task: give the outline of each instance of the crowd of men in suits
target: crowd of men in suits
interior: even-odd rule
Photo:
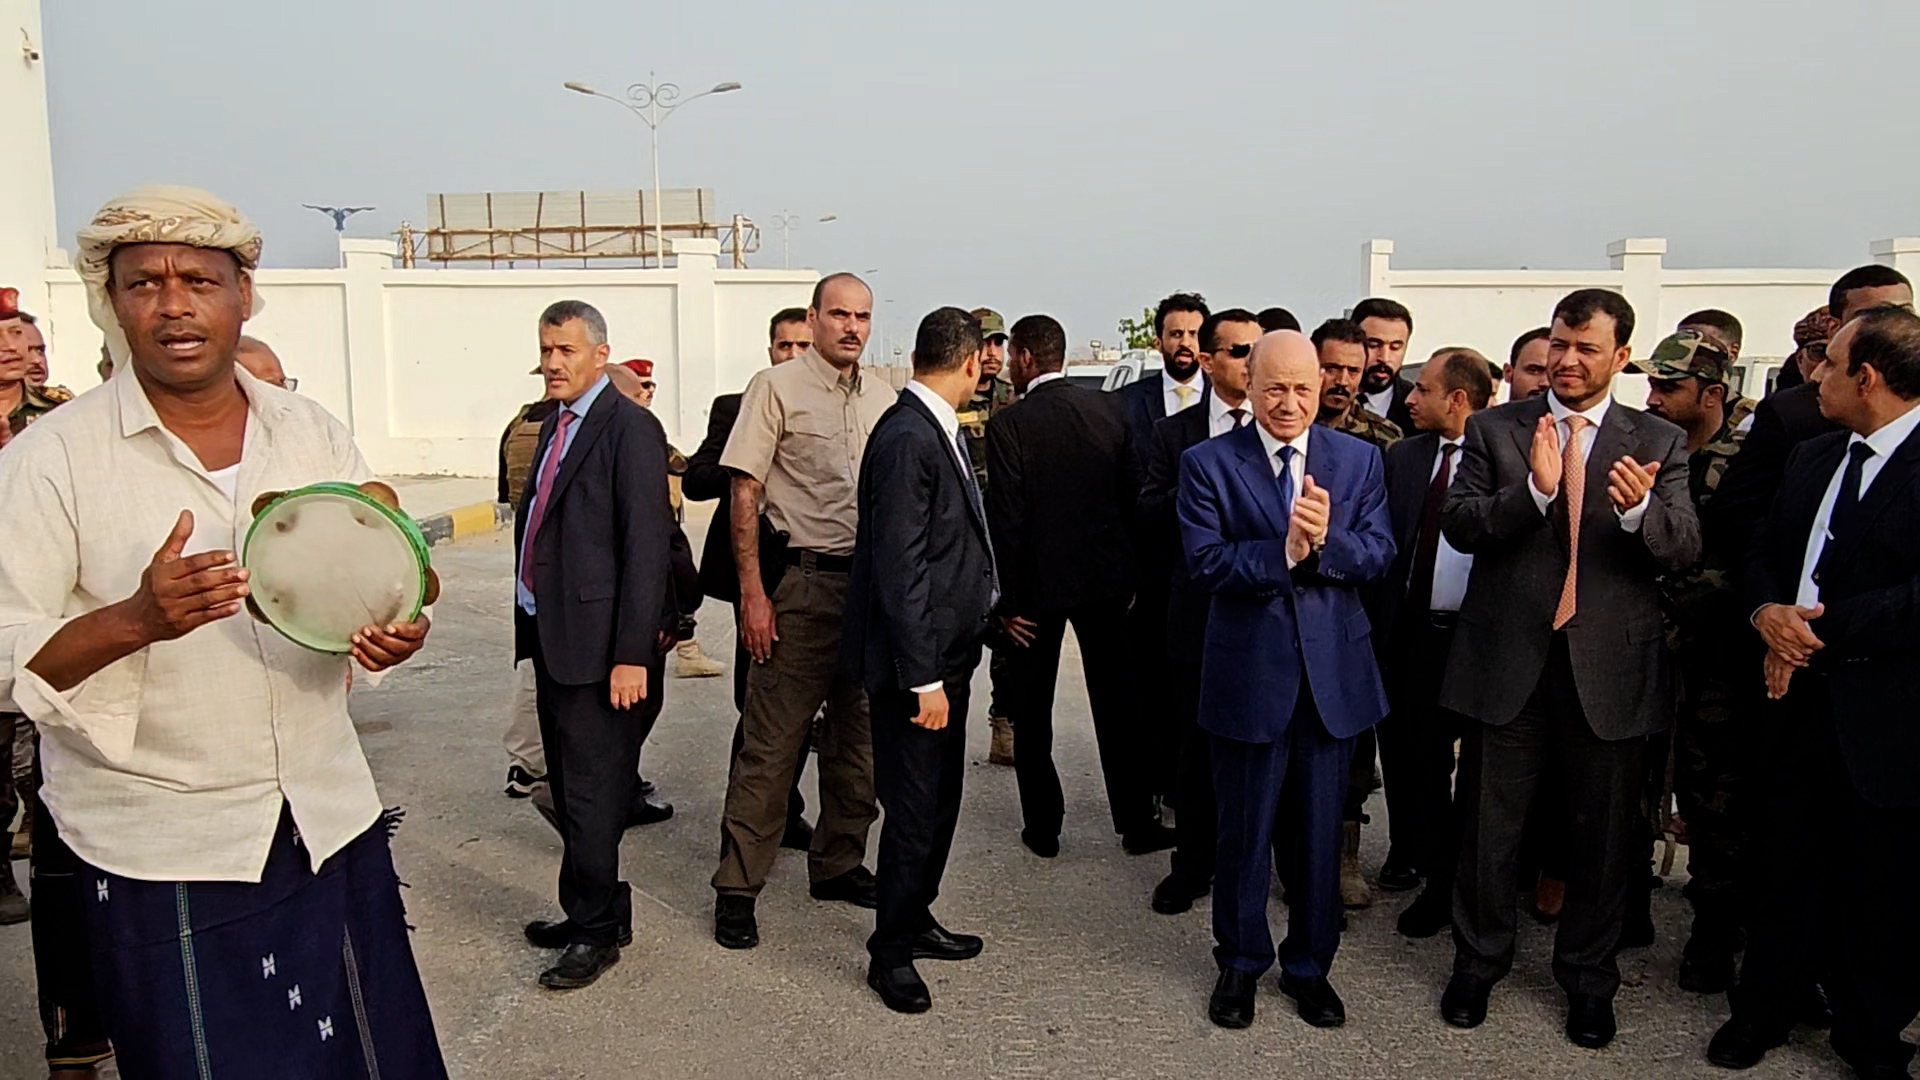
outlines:
[[[735,733],[714,887],[714,940],[736,950],[759,944],[755,904],[781,846],[806,849],[812,897],[875,909],[868,982],[890,1009],[918,1013],[932,1004],[915,962],[973,958],[983,941],[942,927],[933,910],[959,818],[973,674],[990,649],[995,759],[1013,758],[1026,850],[1055,859],[1068,807],[1053,759],[1055,686],[1067,627],[1077,638],[1112,826],[1127,854],[1172,853],[1150,907],[1176,917],[1210,894],[1218,976],[1208,1015],[1230,1029],[1253,1023],[1259,978],[1271,967],[1308,1024],[1341,1025],[1346,1008],[1329,977],[1348,909],[1383,891],[1421,890],[1397,921],[1409,938],[1452,930],[1455,962],[1439,1008],[1447,1024],[1477,1027],[1513,963],[1520,892],[1558,919],[1551,971],[1567,997],[1566,1036],[1596,1050],[1614,1040],[1619,951],[1650,943],[1650,849],[1662,830],[1690,840],[1694,921],[1678,979],[1690,991],[1731,994],[1732,1015],[1707,1048],[1716,1065],[1751,1067],[1798,1023],[1830,1024],[1834,1047],[1862,1077],[1904,1076],[1914,1048],[1899,1036],[1920,1010],[1920,932],[1907,914],[1920,885],[1920,738],[1911,718],[1920,609],[1920,322],[1906,278],[1879,264],[1849,272],[1799,328],[1783,386],[1757,402],[1740,394],[1741,323],[1716,309],[1691,314],[1645,358],[1633,355],[1636,312],[1617,292],[1570,293],[1496,365],[1469,346],[1447,346],[1405,371],[1414,314],[1374,297],[1307,333],[1284,308],[1212,310],[1197,294],[1169,295],[1154,315],[1162,367],[1112,394],[1067,379],[1067,335],[1055,319],[940,307],[918,324],[911,382],[897,393],[862,366],[874,296],[854,274],[832,274],[770,325],[770,366],[712,408],[712,426],[684,476],[686,497],[720,502],[697,575],[666,503],[667,448],[658,423],[606,387],[606,325],[586,304],[556,303],[539,320],[551,409],[530,442],[516,551],[518,652],[531,662],[562,859],[561,920],[528,926],[534,944],[564,950],[543,984],[585,986],[616,961],[633,928],[617,851],[674,629],[701,591],[735,605]],[[1366,796],[1384,784],[1390,853],[1371,881],[1358,862]],[[810,750],[818,754],[818,816],[809,831],[798,783]],[[1615,379],[1629,371],[1649,378],[1645,410],[1616,400]],[[1267,907],[1276,871],[1289,909],[1285,939],[1274,943]],[[1851,869],[1848,894],[1819,865],[1833,846]],[[867,870],[868,833],[884,808],[875,872]]]

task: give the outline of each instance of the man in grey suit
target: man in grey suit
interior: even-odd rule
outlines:
[[[1615,957],[1630,883],[1647,872],[1635,826],[1647,737],[1671,724],[1675,700],[1656,578],[1688,569],[1700,555],[1700,534],[1688,492],[1686,438],[1681,428],[1611,400],[1611,381],[1628,364],[1634,313],[1624,297],[1589,288],[1569,294],[1555,309],[1549,341],[1550,393],[1476,414],[1466,424],[1463,460],[1442,511],[1442,532],[1452,546],[1475,559],[1439,704],[1472,720],[1460,768],[1464,820],[1454,899],[1455,966],[1441,1006],[1447,1023],[1472,1028],[1484,1020],[1491,988],[1511,967],[1515,938],[1515,862],[1528,809],[1544,774],[1555,775],[1571,811],[1568,889],[1555,944],[1554,977],[1568,995],[1566,1034],[1577,1045],[1598,1050],[1616,1034],[1611,1002],[1621,983]]]

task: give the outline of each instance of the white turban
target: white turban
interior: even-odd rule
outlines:
[[[259,231],[238,209],[206,191],[186,186],[146,185],[109,200],[78,233],[75,267],[86,287],[90,317],[103,332],[111,355],[118,361],[127,358],[130,348],[112,307],[107,289],[111,254],[119,245],[141,243],[174,243],[229,251],[248,275],[257,267],[262,241]],[[265,304],[256,290],[251,314],[258,314]]]

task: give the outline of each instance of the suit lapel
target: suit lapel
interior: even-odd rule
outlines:
[[[580,429],[571,446],[566,448],[552,491],[548,496],[547,513],[543,521],[551,520],[553,510],[595,443],[605,430],[620,394],[610,384],[603,388],[585,416],[579,421]],[[556,434],[558,416],[556,412],[555,423]]]
[[[1509,431],[1524,464],[1530,463],[1533,434],[1541,417],[1548,414],[1546,394],[1536,398],[1529,399],[1512,411],[1513,425]]]
[[[1612,465],[1631,450],[1635,426],[1632,414],[1616,401],[1610,405],[1588,450],[1585,462],[1585,484],[1582,511],[1582,521],[1603,520],[1601,516],[1612,509],[1612,501],[1607,492],[1608,476]]]
[[[1306,460],[1304,464],[1302,485],[1304,489],[1304,477],[1311,477],[1316,487],[1326,489],[1335,503],[1340,501],[1336,492],[1344,477],[1344,462],[1333,447],[1332,441],[1326,438],[1310,436]]]
[[[1876,520],[1908,486],[1920,454],[1920,430],[1916,430],[1894,451],[1861,498],[1854,527],[1844,535],[1835,535],[1834,544],[1823,556],[1823,561],[1843,562],[1851,556]],[[1830,479],[1833,469],[1838,467],[1838,460],[1822,474]],[[1841,459],[1845,456],[1850,439],[1841,443]]]
[[[899,402],[929,426],[937,443],[946,444],[944,431],[928,406],[910,389],[903,389],[900,394]],[[951,472],[963,493],[970,490],[970,477],[962,474],[956,446],[948,443],[942,456],[947,462]],[[972,496],[968,495],[962,500],[967,504],[969,517],[984,539],[987,534],[982,508]]]
[[[1410,552],[1417,539],[1427,490],[1432,481],[1431,473],[1439,450],[1439,436],[1430,432],[1415,436],[1412,442],[1418,449],[1409,453],[1413,463],[1426,463],[1427,469],[1409,468],[1397,475],[1398,489],[1390,494],[1394,504],[1400,511],[1395,517],[1402,525],[1396,531],[1396,540],[1400,547]],[[1455,472],[1459,464],[1456,457]]]
[[[1264,446],[1253,424],[1222,438],[1234,440],[1237,461],[1236,472],[1249,494],[1260,507],[1277,534],[1284,537],[1287,530],[1287,515],[1285,507],[1280,506],[1278,483],[1272,467],[1267,461]]]

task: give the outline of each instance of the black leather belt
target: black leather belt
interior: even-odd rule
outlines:
[[[786,561],[788,565],[801,568],[805,572],[822,572],[844,574],[851,572],[853,561],[852,555],[837,555],[821,553],[789,546],[786,551]]]
[[[1434,610],[1429,612],[1429,618],[1431,626],[1437,629],[1446,630],[1454,629],[1457,625],[1459,620],[1459,613],[1455,611]]]

